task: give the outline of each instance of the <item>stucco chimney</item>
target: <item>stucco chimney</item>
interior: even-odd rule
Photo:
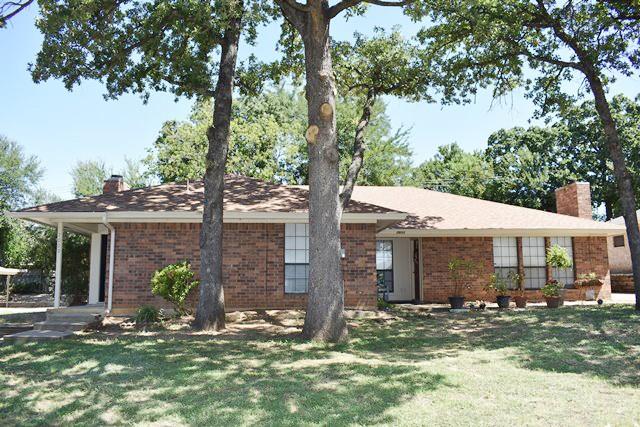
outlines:
[[[556,206],[557,213],[561,214],[574,216],[589,219],[593,219],[592,212],[590,185],[588,182],[574,182],[565,186],[555,190]]]
[[[124,182],[122,175],[111,175],[111,177],[104,181],[103,190],[103,194],[115,193],[127,190],[131,187]]]

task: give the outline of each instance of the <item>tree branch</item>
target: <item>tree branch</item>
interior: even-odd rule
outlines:
[[[302,27],[306,16],[310,9],[309,6],[300,4],[294,0],[275,0],[281,9],[284,16],[287,21],[300,32],[302,31]]]
[[[370,89],[367,93],[363,108],[361,117],[356,128],[356,132],[353,146],[352,161],[347,172],[344,183],[340,199],[343,212],[350,202],[353,190],[364,161],[364,153],[366,149],[366,145],[364,133],[369,123],[373,106],[376,99],[375,93]]]
[[[293,0],[284,0],[285,3],[292,8],[301,12],[308,12],[311,10],[310,6],[305,4],[299,3],[297,1]]]
[[[539,61],[544,62],[564,68],[570,68],[582,71],[582,65],[579,63],[570,61],[566,61],[560,60],[545,56],[537,55],[532,53],[528,51],[522,51],[519,53],[531,59]]]
[[[395,7],[401,7],[412,3],[416,0],[399,0],[395,1],[391,0],[343,0],[338,3],[332,6],[328,10],[328,15],[330,19],[336,16],[341,12],[346,9],[356,6],[361,3],[366,3],[380,6]]]
[[[5,27],[7,22],[23,10],[33,3],[34,0],[24,0],[26,1],[18,2],[8,1],[0,3],[0,28]]]

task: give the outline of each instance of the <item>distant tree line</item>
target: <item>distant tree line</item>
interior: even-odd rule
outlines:
[[[425,188],[516,205],[551,211],[555,211],[554,189],[576,180],[589,182],[592,190],[592,202],[594,208],[604,207],[603,219],[610,219],[622,214],[613,174],[613,166],[603,138],[603,131],[592,100],[562,111],[545,127],[534,126],[527,128],[518,127],[499,130],[489,137],[486,149],[466,152],[456,143],[439,147],[436,155],[419,166],[414,170],[412,178],[414,184]],[[628,168],[636,190],[640,184],[640,96],[635,101],[618,94],[611,102],[612,112],[617,123]]]

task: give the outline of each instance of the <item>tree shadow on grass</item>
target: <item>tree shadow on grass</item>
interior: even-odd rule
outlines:
[[[186,340],[169,340],[139,337],[105,341],[78,340],[0,348],[0,377],[14,379],[0,393],[0,417],[12,423],[42,425],[65,423],[91,424],[152,422],[171,419],[173,424],[233,425],[246,423],[293,425],[319,423],[333,425],[394,423],[394,418],[386,412],[419,393],[426,393],[450,385],[443,376],[421,372],[410,366],[371,361],[336,352],[334,347],[303,344],[294,340],[271,341],[265,340],[246,341],[203,338]]]
[[[428,315],[405,311],[398,311],[399,321],[385,325],[365,325],[355,330],[352,346],[353,350],[364,357],[368,354],[383,358],[392,357],[396,360],[416,361],[456,355],[461,351],[472,351],[476,349],[496,350],[509,348],[514,350],[513,361],[526,369],[593,375],[616,385],[640,386],[640,315],[630,307],[618,306],[595,307],[586,306],[555,309],[530,309],[526,311],[489,312],[454,315],[447,313]]]

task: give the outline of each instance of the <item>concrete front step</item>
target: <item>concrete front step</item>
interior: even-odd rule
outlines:
[[[35,323],[33,329],[43,331],[43,330],[60,331],[80,331],[85,329],[90,325],[86,322],[62,322],[47,320],[47,321]]]
[[[105,310],[104,305],[100,304],[91,305],[75,306],[54,308],[50,308],[46,311],[49,313],[85,313],[103,315]]]
[[[0,326],[0,337],[2,336],[9,335],[29,330],[33,329],[33,324],[29,323],[2,323]]]
[[[56,312],[48,311],[46,316],[47,321],[62,322],[79,322],[92,323],[99,322],[102,316],[98,314],[84,313],[60,312]]]
[[[67,338],[73,336],[73,332],[67,331],[38,330],[37,330],[30,330],[4,336],[3,339],[5,341],[15,342],[19,343],[31,341],[40,341],[57,340]]]

